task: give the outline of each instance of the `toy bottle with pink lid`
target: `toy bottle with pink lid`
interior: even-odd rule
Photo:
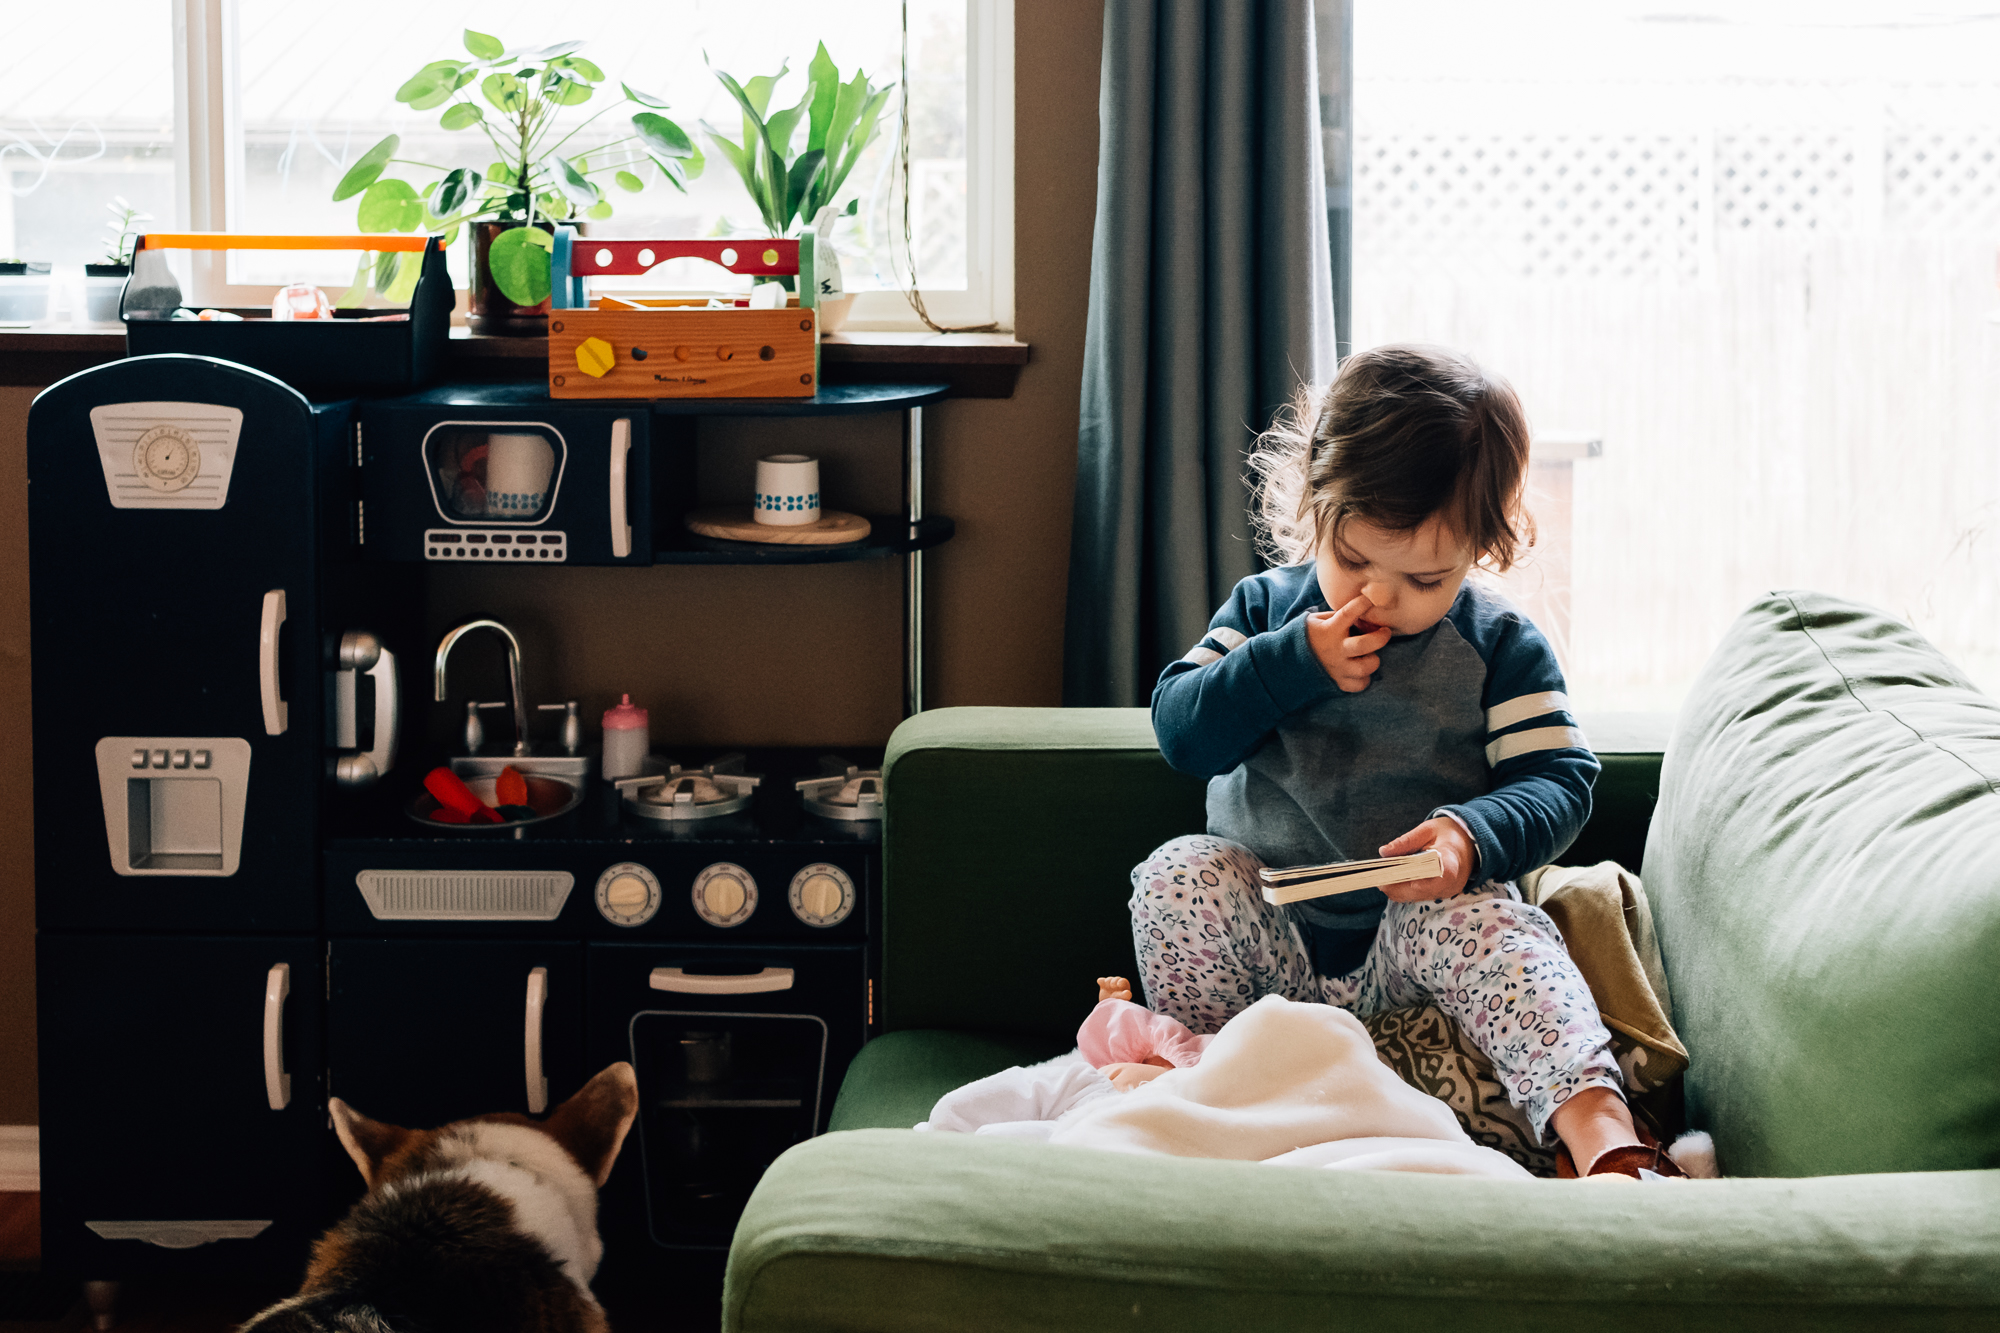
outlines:
[[[629,694],[623,694],[619,705],[606,711],[602,717],[603,737],[602,775],[605,780],[613,780],[640,775],[650,748],[648,710],[633,705]]]

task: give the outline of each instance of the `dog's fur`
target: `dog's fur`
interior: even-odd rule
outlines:
[[[637,1081],[629,1062],[608,1066],[541,1123],[511,1112],[484,1116],[421,1132],[370,1120],[335,1098],[328,1103],[335,1129],[368,1184],[367,1194],[315,1246],[301,1293],[260,1313],[243,1333],[610,1333],[590,1287],[604,1248],[596,1228],[597,1190],[607,1179],[638,1108]]]

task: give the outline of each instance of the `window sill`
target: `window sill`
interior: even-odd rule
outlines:
[[[1010,398],[1021,367],[1030,360],[1030,347],[1006,333],[855,332],[827,336],[822,343],[823,374],[830,383],[880,383],[907,380],[918,370],[924,378],[948,381],[956,397]],[[17,330],[0,330],[0,384],[40,386],[125,355],[125,341],[121,328],[54,325]],[[444,376],[449,379],[504,380],[541,378],[547,346],[540,339],[481,336],[454,327],[447,351]]]

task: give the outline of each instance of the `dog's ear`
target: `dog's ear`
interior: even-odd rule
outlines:
[[[631,1063],[621,1061],[608,1066],[553,1112],[542,1127],[565,1148],[600,1188],[605,1184],[637,1112],[639,1101],[637,1080]]]
[[[372,1120],[360,1114],[338,1098],[330,1098],[328,1108],[335,1130],[343,1146],[359,1169],[367,1186],[372,1190],[378,1183],[383,1162],[409,1141],[413,1131],[397,1126]]]

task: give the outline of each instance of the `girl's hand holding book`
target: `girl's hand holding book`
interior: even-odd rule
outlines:
[[[1457,821],[1446,816],[1438,816],[1424,822],[1380,849],[1381,856],[1398,856],[1431,849],[1439,854],[1443,873],[1437,878],[1386,885],[1380,890],[1393,901],[1428,901],[1456,896],[1463,892],[1477,861],[1477,847]]]
[[[1307,637],[1315,656],[1329,676],[1343,692],[1356,693],[1365,689],[1380,664],[1378,652],[1392,637],[1392,629],[1375,626],[1365,618],[1375,609],[1365,596],[1358,596],[1337,611],[1314,613],[1308,616]]]

